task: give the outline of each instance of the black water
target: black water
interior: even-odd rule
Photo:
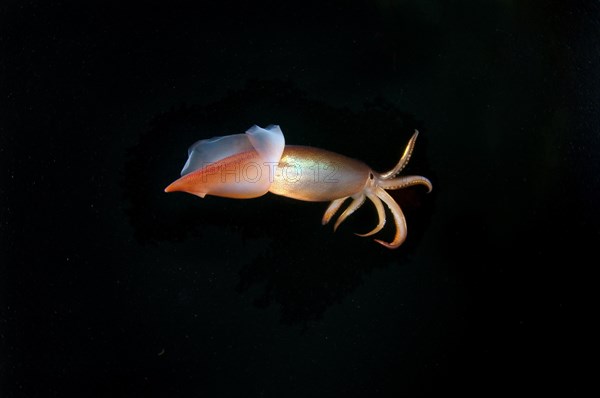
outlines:
[[[481,394],[583,391],[592,373],[585,361],[590,354],[592,273],[600,235],[598,204],[600,184],[600,7],[597,2],[429,1],[401,1],[237,4],[188,7],[170,3],[130,5],[101,2],[3,2],[0,14],[0,397],[264,396],[268,397],[411,396],[447,393]],[[366,204],[335,232],[319,224],[326,204],[301,202],[270,195],[248,201],[163,193],[164,187],[178,176],[191,142],[216,135],[240,133],[252,125],[280,124],[288,143],[321,147],[363,160],[379,171],[394,166],[414,128],[421,132],[407,173],[429,176],[435,188],[429,195],[419,186],[394,195],[407,215],[409,234],[405,244],[393,252],[352,233],[369,231],[377,220],[372,206]],[[380,237],[392,238],[389,226]]]

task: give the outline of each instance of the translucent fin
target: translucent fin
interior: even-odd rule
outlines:
[[[272,163],[278,163],[282,155],[285,144],[285,140],[282,131],[278,125],[270,125],[264,128],[255,125],[246,131],[246,135],[247,135],[254,148],[265,162]]]
[[[191,146],[188,150],[188,158],[181,172],[182,176],[202,168],[211,163],[216,162],[224,158],[242,152],[254,149],[246,134],[237,134],[232,135],[211,138],[198,141]]]
[[[239,134],[215,137],[198,141],[191,146],[188,150],[188,158],[181,172],[182,176],[205,167],[209,164],[239,153],[252,150],[256,150],[264,161],[271,164],[279,162],[285,146],[285,141],[281,129],[276,125],[270,125],[264,128],[254,125],[243,134]]]

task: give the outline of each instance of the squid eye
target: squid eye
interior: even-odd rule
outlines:
[[[373,173],[369,173],[369,179],[372,180],[374,179],[374,177]]]

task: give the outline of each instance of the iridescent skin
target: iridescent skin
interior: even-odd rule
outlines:
[[[327,224],[348,198],[352,198],[352,202],[339,217],[334,226],[334,231],[349,216],[363,204],[367,198],[376,206],[379,222],[373,230],[365,234],[356,234],[360,236],[370,236],[380,231],[385,226],[386,216],[382,201],[387,205],[394,219],[396,232],[392,241],[388,243],[378,239],[374,240],[391,250],[398,247],[405,241],[407,234],[406,220],[400,207],[386,191],[404,188],[415,185],[425,185],[430,193],[433,184],[426,178],[421,176],[406,176],[395,178],[407,164],[414,148],[418,133],[416,130],[397,165],[392,169],[384,173],[377,173],[362,162],[336,153],[313,147],[286,145],[281,159],[275,170],[275,175],[269,191],[275,194],[306,201],[332,201],[322,218],[322,225]]]
[[[275,177],[269,189],[272,193],[300,200],[317,202],[322,201],[331,201],[343,197],[347,197],[364,189],[369,178],[370,168],[363,162],[329,151],[318,148],[304,146],[286,145],[281,159],[275,170]]]

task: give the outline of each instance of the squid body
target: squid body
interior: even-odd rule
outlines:
[[[373,230],[360,236],[369,236],[377,233],[385,226],[386,213],[382,202],[386,204],[392,214],[396,228],[395,235],[390,243],[375,238],[375,241],[390,249],[398,248],[406,239],[407,229],[405,218],[399,205],[386,191],[417,185],[425,185],[430,193],[433,184],[423,176],[397,176],[407,164],[414,148],[418,132],[414,133],[395,168],[383,173],[377,173],[361,161],[322,149],[306,146],[286,145],[280,126],[272,125],[262,128],[255,125],[242,134],[223,136],[198,141],[189,148],[187,160],[181,172],[181,177],[166,187],[165,192],[181,191],[196,195],[202,198],[206,195],[243,199],[259,197],[269,192],[299,200],[317,202],[330,202],[321,221],[323,225],[328,223],[348,198],[352,200],[335,222],[334,230],[368,199],[374,204],[378,214],[378,224]]]

